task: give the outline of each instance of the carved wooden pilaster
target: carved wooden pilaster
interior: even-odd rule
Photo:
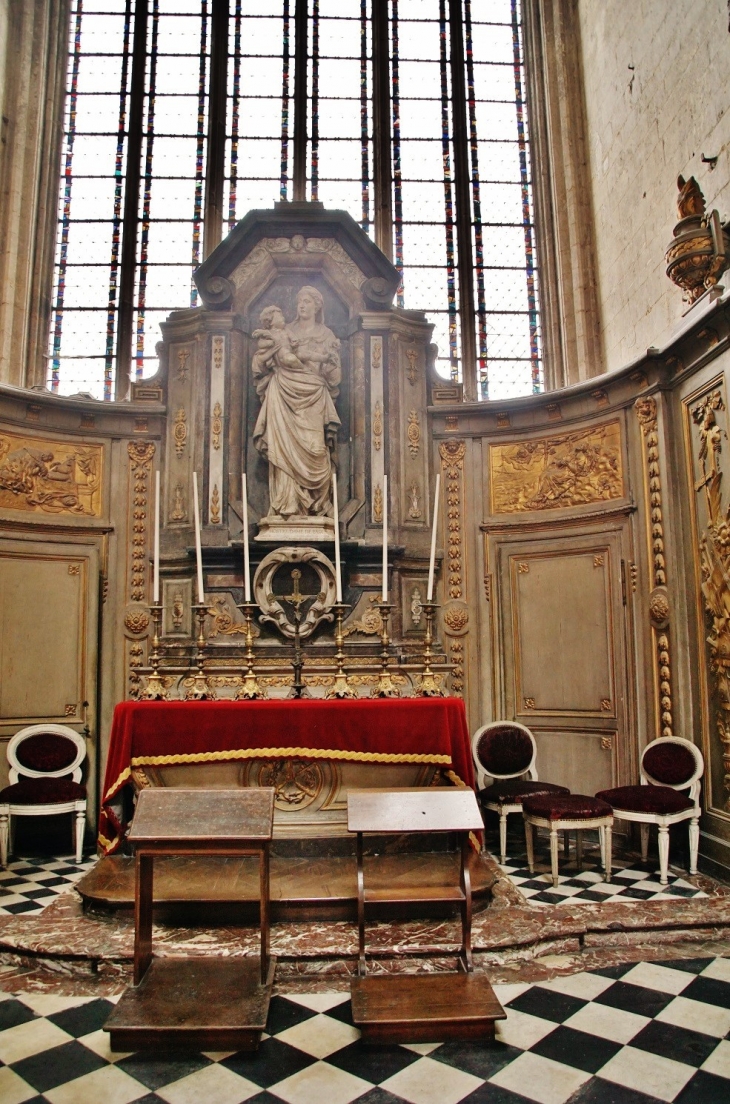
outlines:
[[[661,472],[660,468],[657,405],[653,397],[636,399],[635,408],[642,431],[644,444],[646,496],[648,513],[647,526],[652,587],[649,599],[649,609],[655,658],[656,695],[658,719],[658,735],[669,737],[674,736],[673,725],[672,685],[670,638],[670,608],[666,582],[666,566]]]
[[[147,634],[149,619],[147,612],[136,604],[147,602],[149,541],[151,532],[151,477],[152,463],[156,450],[156,443],[148,441],[130,441],[127,446],[130,465],[129,472],[129,530],[130,534],[128,564],[128,600],[135,605],[128,607],[124,620],[125,633],[128,639],[126,651],[130,694],[134,695],[139,687],[139,675],[136,669],[143,665],[144,653],[143,641]]]
[[[466,443],[462,440],[447,440],[440,443],[439,448],[443,478],[444,511],[446,538],[446,552],[443,576],[444,582],[444,599],[442,615],[444,632],[448,639],[448,658],[454,665],[451,675],[450,684],[452,693],[463,696],[465,688],[466,652],[466,637],[469,632],[469,610],[465,599],[466,581],[464,550],[464,460],[466,452]]]

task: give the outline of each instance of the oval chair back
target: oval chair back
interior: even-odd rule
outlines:
[[[689,797],[698,807],[700,790],[700,781],[704,771],[704,761],[701,752],[692,742],[679,737],[661,737],[650,742],[642,752],[640,771],[642,784],[666,786],[676,790],[689,789]]]
[[[533,735],[527,727],[515,721],[498,721],[483,726],[476,731],[472,739],[472,751],[479,789],[485,786],[485,776],[494,779],[511,779],[526,775],[532,780],[537,780],[537,774],[535,769],[536,743]]]
[[[81,784],[83,762],[86,756],[86,743],[83,737],[68,726],[49,723],[30,725],[16,733],[10,740],[7,747],[10,785],[0,791],[0,864],[6,865],[10,842],[12,848],[12,818],[18,816],[46,816],[69,812],[74,814],[73,830],[76,862],[81,862],[87,803],[85,786]]]
[[[36,724],[22,729],[10,739],[7,749],[10,782],[17,783],[20,775],[31,778],[59,778],[71,775],[73,782],[81,782],[81,765],[87,755],[84,738],[67,726],[55,724]]]

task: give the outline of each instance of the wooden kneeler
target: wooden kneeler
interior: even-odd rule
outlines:
[[[136,850],[134,984],[123,995],[105,1024],[113,1051],[134,1051],[152,1048],[182,1048],[207,1051],[256,1050],[266,1024],[276,961],[269,956],[269,844],[272,836],[274,789],[262,788],[220,790],[150,788],[140,792],[129,838]],[[219,957],[155,958],[152,953],[153,860],[158,855],[257,855],[260,869],[260,957]]]
[[[442,1041],[449,1039],[493,1041],[496,1021],[507,1017],[485,974],[473,972],[471,941],[472,900],[468,861],[470,832],[484,828],[476,798],[471,789],[411,789],[348,791],[348,828],[357,834],[359,956],[358,975],[351,983],[353,1022],[360,1029],[364,1043],[406,1043]],[[458,973],[368,976],[365,949],[365,905],[407,903],[459,902],[461,915],[462,937]],[[460,885],[417,889],[408,895],[389,890],[369,890],[364,886],[363,833],[384,834],[455,832],[461,837]]]

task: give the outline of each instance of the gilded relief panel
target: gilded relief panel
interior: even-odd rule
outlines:
[[[509,444],[491,444],[489,452],[491,507],[493,514],[564,508],[621,498],[625,495],[622,465],[620,423],[613,421],[598,426]]]
[[[718,378],[706,389],[685,400],[685,434],[692,489],[692,506],[695,554],[699,592],[700,640],[704,642],[704,690],[707,738],[704,749],[709,777],[708,805],[730,814],[730,584],[730,496],[726,482],[730,478],[727,397],[723,378]]]
[[[59,441],[3,431],[0,435],[0,508],[43,514],[100,517],[102,513],[102,480],[103,446],[83,443],[77,440]]]
[[[562,715],[610,716],[615,714],[614,674],[613,670],[609,550],[606,546],[585,551],[510,557],[510,573],[512,596],[515,697],[518,713],[558,713]]]

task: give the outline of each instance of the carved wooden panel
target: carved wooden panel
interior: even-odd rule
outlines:
[[[537,747],[537,767],[540,778],[567,787],[574,793],[591,793],[610,788],[616,784],[615,769],[615,755],[616,735],[553,729],[532,728]],[[619,822],[615,822],[615,829],[619,827]]]
[[[610,586],[609,550],[606,546],[594,549],[510,557],[510,565],[515,701],[519,712],[558,713],[562,715],[615,715],[615,699],[612,642],[613,633]]]
[[[727,486],[730,471],[729,424],[725,379],[715,378],[709,385],[685,399],[685,439],[690,480],[697,596],[697,616],[703,673],[702,686],[705,738],[703,749],[706,761],[705,793],[708,806],[730,813],[730,647],[730,629],[728,618],[730,603],[730,554],[728,536],[730,521],[730,497]]]
[[[489,451],[491,510],[493,514],[558,509],[621,498],[625,495],[622,465],[621,429],[618,420],[570,432],[508,444],[491,444]]]
[[[57,553],[36,551],[30,547],[16,551],[7,546],[0,549],[0,719],[3,724],[19,726],[43,720],[76,724],[83,720],[82,702],[91,700],[87,649],[96,636],[90,611],[92,598],[91,587],[96,587],[95,554],[85,547]]]
[[[85,443],[79,440],[63,441],[3,431],[0,435],[0,508],[46,515],[65,515],[87,517],[100,517],[102,513],[102,486],[103,446]]]

